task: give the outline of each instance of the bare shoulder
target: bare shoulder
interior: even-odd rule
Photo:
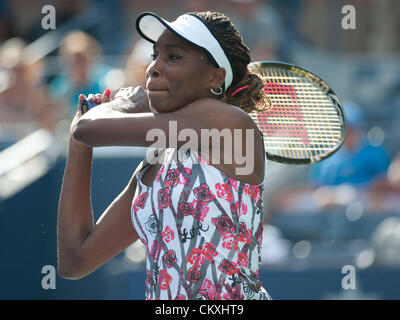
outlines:
[[[200,150],[202,157],[206,159],[210,158],[214,159],[215,154],[218,154],[215,158],[221,161],[217,163],[212,162],[213,165],[224,172],[229,176],[246,183],[257,184],[264,179],[264,165],[263,138],[256,124],[244,110],[240,108],[215,99],[202,99],[194,102],[186,107],[191,116],[193,115],[195,119],[204,119],[203,124],[207,122],[213,127],[219,130],[226,129],[233,129],[246,130],[246,133],[240,135],[239,141],[236,141],[236,137],[232,136],[233,140],[232,148],[225,150],[225,143],[214,145],[208,150]],[[225,161],[225,156],[229,156],[229,161]],[[246,134],[248,129],[250,129],[250,135]],[[238,175],[239,167],[242,173]],[[245,152],[245,156],[239,154]],[[242,162],[245,158],[245,163]],[[220,138],[222,136],[216,135]]]
[[[249,115],[241,108],[216,99],[209,98],[205,98],[194,101],[183,108],[182,107],[181,111],[200,118],[205,118],[209,121],[215,123],[218,127],[221,126],[228,128],[251,129],[251,128],[255,129],[258,127],[256,125]]]

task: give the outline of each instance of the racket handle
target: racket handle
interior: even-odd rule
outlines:
[[[81,111],[83,115],[85,113],[92,108],[97,106],[97,103],[95,102],[90,102],[89,100],[85,99],[84,99],[81,105]]]

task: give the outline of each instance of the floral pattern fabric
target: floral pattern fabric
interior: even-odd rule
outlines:
[[[146,249],[146,299],[152,300],[161,299],[173,300],[196,299],[216,300],[227,299],[271,299],[259,280],[258,271],[261,262],[260,255],[263,228],[262,219],[262,205],[263,183],[256,185],[249,184],[233,179],[204,160],[192,149],[187,150],[185,159],[177,162],[175,149],[164,149],[166,159],[159,171],[152,186],[147,186],[141,182],[146,166],[137,175],[137,187],[132,203],[131,215],[133,224]]]

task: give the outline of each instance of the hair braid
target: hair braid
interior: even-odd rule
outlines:
[[[251,61],[250,50],[244,42],[242,37],[228,17],[221,13],[215,12],[208,11],[204,12],[191,12],[205,22],[213,35],[220,44],[228,59],[231,65],[233,74],[233,79],[231,85],[225,92],[223,96],[224,100],[229,103],[237,106],[249,113],[254,110],[266,110],[270,105],[270,101],[263,91],[264,85],[263,81],[260,76],[248,70],[248,65]]]

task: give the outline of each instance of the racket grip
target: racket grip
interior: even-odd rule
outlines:
[[[95,102],[90,102],[89,100],[85,99],[84,99],[81,105],[81,110],[82,114],[86,113],[88,110],[92,109],[92,108],[97,106],[97,103]]]

